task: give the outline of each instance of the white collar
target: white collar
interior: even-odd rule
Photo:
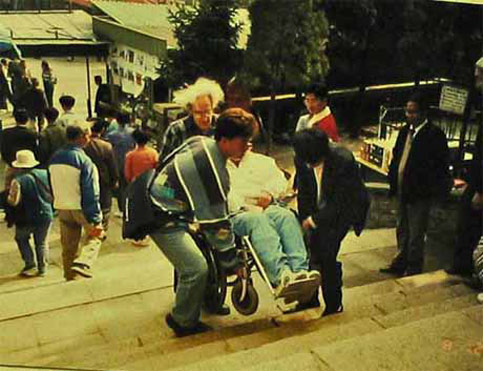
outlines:
[[[428,124],[428,120],[426,119],[423,123],[414,129],[413,139],[416,135],[417,135],[422,128]]]
[[[322,110],[322,111],[316,114],[309,118],[308,125],[309,129],[310,128],[316,123],[320,121],[331,114],[331,111],[328,105]]]

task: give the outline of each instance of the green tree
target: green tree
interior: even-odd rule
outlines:
[[[194,7],[182,6],[171,12],[169,19],[173,27],[178,46],[176,49],[168,51],[168,56],[162,63],[160,71],[168,86],[174,87],[187,82],[191,82],[201,76],[209,77],[223,83],[227,81],[238,71],[242,64],[241,52],[237,46],[238,38],[242,25],[235,20],[237,0],[204,0],[199,2]]]
[[[327,58],[324,53],[328,34],[328,24],[323,11],[316,10],[317,0],[254,0],[249,7],[251,26],[251,32],[248,43],[245,59],[244,72],[251,81],[252,87],[265,89],[273,93],[301,86],[314,79],[324,79],[329,67]]]
[[[323,11],[319,11],[317,6],[320,0],[254,0],[249,7],[251,26],[251,32],[248,42],[242,79],[253,89],[260,93],[269,93],[272,97],[269,110],[268,127],[269,134],[273,132],[275,113],[275,94],[280,92],[298,90],[304,85],[311,81],[324,80],[329,67],[325,53],[328,31],[328,24]]]

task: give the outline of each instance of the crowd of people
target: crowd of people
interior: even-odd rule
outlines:
[[[54,90],[57,83],[57,78],[49,64],[46,60],[42,60],[40,74],[43,85],[43,90],[41,89],[39,78],[33,77],[31,72],[25,60],[12,60],[0,59],[0,109],[5,110],[8,108],[7,102],[8,100],[15,110],[24,108],[27,111],[29,118],[32,122],[32,127],[35,131],[40,132],[44,125],[45,113],[46,109],[53,107]]]
[[[64,278],[68,281],[92,277],[94,265],[108,229],[113,197],[117,198],[119,214],[133,218],[125,191],[150,172],[154,174],[148,192],[154,209],[158,205],[165,214],[145,229],[142,237],[149,235],[175,269],[177,278],[176,299],[172,310],[166,317],[166,324],[180,337],[210,330],[200,319],[208,275],[207,262],[189,231],[189,221],[195,221],[218,254],[221,266],[229,274],[246,277],[247,273],[235,250],[234,235],[248,236],[265,269],[275,297],[282,297],[295,285],[301,292],[296,310],[320,307],[319,288],[325,305],[323,317],[343,312],[342,287],[342,264],[337,260],[342,241],[352,228],[358,236],[363,231],[370,204],[370,198],[353,154],[339,143],[340,136],[336,121],[328,105],[328,89],[322,84],[313,84],[305,90],[305,103],[308,113],[300,117],[293,140],[297,213],[289,209],[283,199],[291,189],[285,176],[272,158],[252,151],[250,142],[260,129],[260,121],[242,108],[226,107],[222,112],[218,108],[225,94],[217,82],[201,77],[194,83],[174,93],[174,100],[185,108],[187,115],[167,126],[160,149],[150,146],[148,133],[132,126],[130,114],[116,114],[105,105],[96,105],[97,119],[87,120],[75,112],[75,97],[65,95],[59,98],[62,114],[49,103],[33,116],[28,107],[16,106],[14,113],[16,126],[2,131],[1,156],[6,163],[5,186],[9,208],[7,222],[15,227],[15,238],[25,265],[20,274],[26,276],[46,275],[48,267],[48,235],[56,213],[60,226]],[[398,198],[397,255],[381,272],[401,276],[422,273],[424,266],[424,246],[430,208],[436,200],[446,197],[454,183],[449,171],[449,151],[444,133],[431,122],[424,97],[416,92],[406,103],[406,126],[399,132],[389,173],[391,194]],[[474,155],[471,178],[465,194],[460,219],[470,218],[475,227],[471,240],[460,241],[452,274],[467,274],[472,270],[471,253],[481,235],[482,190],[481,185],[481,152]],[[40,120],[40,116],[47,119],[48,125],[35,132],[26,127],[29,120]],[[45,80],[53,79],[52,71],[43,65]],[[483,59],[476,69],[483,74]],[[32,235],[34,239],[34,250],[29,242]],[[177,211],[166,212],[174,204]],[[481,131],[477,148],[481,148]],[[228,309],[217,314],[229,314]]]

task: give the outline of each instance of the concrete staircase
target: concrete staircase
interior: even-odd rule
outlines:
[[[269,297],[263,293],[261,282],[254,282],[262,297],[262,306],[255,316],[204,317],[216,330],[212,332],[181,339],[175,338],[164,323],[164,315],[169,310],[173,297],[171,287],[158,287],[154,284],[135,287],[138,282],[146,282],[148,274],[142,276],[140,269],[130,283],[128,277],[116,274],[109,283],[106,276],[84,281],[54,284],[1,294],[0,311],[0,365],[14,365],[50,369],[195,370],[436,370],[478,371],[483,369],[483,307],[477,304],[474,292],[458,280],[440,271],[407,278],[386,280],[345,290],[345,313],[320,320],[320,308],[285,316],[279,314]]]
[[[255,286],[260,296],[260,307],[254,315],[245,317],[235,312],[226,317],[203,315],[203,320],[214,327],[215,331],[181,339],[176,339],[164,322],[164,316],[170,310],[174,297],[172,290],[172,267],[156,247],[138,248],[119,238],[119,221],[114,219],[108,240],[103,246],[91,280],[64,282],[60,266],[60,247],[57,228],[51,236],[51,267],[46,278],[20,279],[16,276],[22,265],[10,230],[0,228],[0,362],[0,370],[32,369],[149,370],[303,370],[343,371],[364,370],[396,370],[483,371],[483,306],[477,304],[475,293],[460,281],[440,271],[399,279],[389,279],[377,272],[377,268],[389,262],[394,250],[394,234],[392,230],[368,230],[360,238],[350,235],[344,240],[340,256],[344,264],[344,314],[321,319],[321,308],[288,315],[280,313],[263,282],[255,274]],[[434,254],[428,254],[427,265],[432,269],[441,263]]]

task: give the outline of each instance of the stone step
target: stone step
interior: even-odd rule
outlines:
[[[246,368],[243,370],[250,371],[271,371],[275,370],[280,371],[290,370],[291,371],[295,370],[300,371],[334,371],[325,365],[316,357],[312,354],[307,352],[299,353],[299,354],[267,362],[264,362],[252,367]]]
[[[82,339],[83,348],[101,349],[105,348],[105,353],[124,353],[126,348],[145,351],[153,343],[155,348],[171,337],[171,333],[164,323],[163,313],[168,312],[173,299],[171,288],[155,289],[157,282],[153,282],[153,289],[137,294],[132,294],[137,282],[149,282],[149,274],[128,280],[119,280],[114,276],[107,275],[102,279],[67,283],[56,289],[44,287],[34,290],[38,295],[29,295],[27,301],[22,302],[25,296],[11,297],[17,293],[11,294],[0,308],[0,315],[8,307],[15,316],[9,320],[0,321],[0,353],[11,353],[10,360],[27,359],[29,364],[38,359],[43,359],[49,364],[58,360],[58,352],[63,357],[70,351],[77,348],[78,340]],[[435,292],[432,288],[436,285],[452,287],[456,282],[440,272],[436,272],[418,277],[410,277],[399,280],[390,280],[380,283],[345,290],[346,311],[338,318],[338,323],[347,322],[363,317],[388,313],[399,307],[389,305],[393,302],[410,304],[415,301],[407,298],[404,290],[413,292],[428,290],[435,301],[442,295],[454,295],[440,287]],[[232,348],[237,341],[241,348],[244,343],[263,344],[272,339],[269,331],[263,336],[249,336],[260,331],[284,326],[286,322],[293,322],[294,326],[302,328],[310,326],[305,322],[320,317],[320,309],[292,315],[279,316],[272,302],[262,302],[260,312],[250,318],[251,323],[246,324],[247,318],[235,313],[228,318],[213,317],[207,319],[217,330],[211,334],[223,338],[241,338],[232,342]],[[184,349],[172,338],[173,345],[167,348],[175,350]],[[206,343],[213,340],[210,335],[196,344]],[[128,293],[113,299],[112,292],[118,293]],[[25,349],[29,356],[16,353]],[[36,352],[36,348],[42,349],[41,356]],[[275,336],[286,336],[278,329],[274,329],[281,334]],[[167,279],[171,281],[171,274],[169,270]],[[229,326],[238,325],[234,331]],[[256,282],[260,288],[263,282]]]
[[[400,292],[375,295],[362,304],[349,305],[343,314],[314,321],[320,315],[320,311],[306,311],[302,313],[274,317],[274,321],[262,320],[251,323],[249,329],[244,324],[235,329],[223,328],[211,333],[184,339],[166,339],[166,334],[161,334],[162,318],[158,319],[154,332],[146,332],[119,342],[111,341],[107,344],[94,344],[89,348],[84,347],[82,352],[69,352],[69,349],[62,349],[62,364],[56,363],[61,360],[57,357],[52,363],[48,356],[44,365],[78,364],[87,367],[123,366],[126,362],[130,369],[136,368],[139,361],[143,365],[138,369],[143,369],[151,361],[142,361],[151,357],[163,354],[163,364],[154,369],[159,369],[186,363],[188,359],[198,361],[202,358],[215,357],[222,354],[248,349],[282,339],[288,336],[300,335],[310,331],[327,330],[330,326],[337,327],[365,317],[376,316],[385,313],[375,307],[376,303],[384,307],[384,302],[389,302],[397,300],[408,305],[420,305],[435,300],[467,294],[469,290],[462,285],[454,285],[431,290],[423,291],[424,286],[414,289],[421,291],[416,294],[416,299],[411,299],[411,295],[404,296]],[[90,353],[101,354],[104,356],[86,362],[84,355],[86,351]],[[397,311],[397,307],[393,305],[388,307],[387,312]],[[58,346],[49,350],[54,353],[59,351]],[[370,321],[371,325],[370,330],[374,330],[374,322]],[[124,314],[129,317],[129,310]],[[168,331],[164,325],[164,331]]]
[[[347,345],[347,350],[337,344],[342,343],[358,344],[365,343],[370,339],[376,338],[389,331],[370,319],[365,319],[338,326],[324,328],[308,334],[291,337],[256,348],[251,349],[182,366],[168,371],[200,371],[204,370],[219,371],[229,370],[233,371],[242,370],[268,370],[270,365],[281,365],[277,370],[294,370],[290,367],[292,361],[299,358],[306,359],[308,354],[321,354],[325,348],[337,348],[344,358],[351,360],[351,347]],[[455,318],[469,326],[479,323],[478,328],[482,329],[482,311],[481,306],[475,306],[476,299],[472,294],[472,301],[468,296],[466,299],[467,309],[461,309],[459,304],[455,304],[455,308],[460,308],[453,311],[446,307],[450,311],[443,311],[439,314],[433,314],[427,318],[414,321],[415,325],[410,328],[419,329],[414,333],[416,337],[420,328],[424,331],[431,326],[424,321],[429,320],[440,324]],[[384,367],[383,363],[376,366],[370,363],[367,368],[359,368],[357,363],[348,361],[344,367],[334,366],[324,358],[320,356],[309,363],[310,367],[320,367],[324,370],[339,370],[343,371],[362,370],[425,370],[430,369],[425,367],[408,368],[403,366]],[[475,353],[475,359],[483,354],[481,346],[481,333],[478,341],[478,330],[471,333],[468,351]],[[133,370],[137,369],[141,370],[143,365],[156,364],[153,359],[140,361],[128,366]],[[390,329],[392,335],[407,331],[410,322]],[[451,333],[458,339],[462,331],[456,326]],[[479,361],[466,357],[465,362],[473,367]],[[479,368],[459,368],[455,367],[450,370],[462,370],[475,371]],[[433,358],[434,354],[427,349],[426,358]],[[443,346],[451,347],[452,343],[447,343],[443,337]],[[378,357],[383,361],[385,352],[381,352]],[[370,357],[364,353],[361,357],[365,360]],[[387,352],[391,353],[391,348],[387,346]],[[353,352],[359,356],[360,352]],[[404,356],[411,357],[411,353]],[[440,320],[433,321],[434,317]],[[405,343],[403,338],[400,343]],[[420,343],[423,348],[424,343]]]
[[[166,259],[159,252],[137,251],[136,256],[136,265],[129,264],[132,258],[131,254],[115,254],[110,256],[103,261],[99,260],[95,278],[68,282],[61,278],[49,284],[35,286],[2,293],[2,304],[0,308],[0,321],[9,320],[37,313],[55,310],[62,308],[83,305],[93,302],[165,288],[172,285],[172,271],[164,268],[167,264],[160,261]],[[58,273],[61,277],[61,272],[59,268]]]
[[[426,318],[473,306],[476,302],[475,295],[472,294],[447,300],[443,303],[433,303],[420,307],[421,311],[428,310],[428,314],[409,315],[404,311],[395,313],[384,323],[385,316],[359,319],[346,323],[339,324],[339,316],[331,317],[332,327],[329,322],[322,323],[325,319],[307,328],[299,329],[299,334],[288,337],[272,337],[271,341],[264,344],[259,343],[254,346],[246,347],[246,339],[239,338],[228,341],[231,348],[239,351],[219,358],[212,358],[202,362],[179,367],[169,371],[207,370],[220,371],[227,369],[234,371],[244,370],[248,367],[270,360],[282,358],[287,354],[301,353],[311,349],[316,345],[328,344],[346,339],[380,331],[390,327],[394,327]],[[153,360],[143,360],[126,367],[130,369],[142,369],[142,367],[137,368],[138,365],[146,364]],[[407,321],[400,323],[393,318],[400,314]],[[441,305],[438,311],[438,304]],[[263,333],[273,331],[269,330]]]
[[[350,370],[358,371],[387,370],[464,371],[477,371],[482,369],[483,361],[482,337],[483,331],[483,326],[464,311],[456,311],[427,318],[375,333],[337,342],[326,346],[312,348],[311,351],[317,355],[324,364],[335,370],[341,371]],[[481,305],[470,309],[475,313],[482,310]]]

